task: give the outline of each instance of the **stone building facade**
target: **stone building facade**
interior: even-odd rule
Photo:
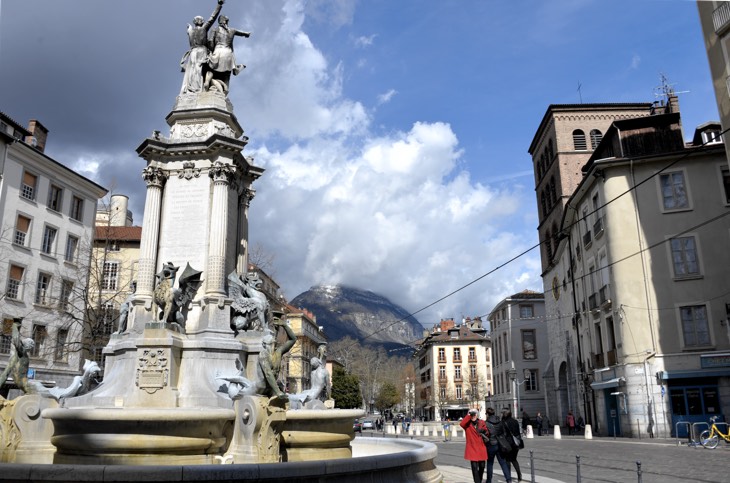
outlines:
[[[91,250],[96,202],[107,193],[104,188],[76,173],[44,153],[49,131],[39,122],[32,120],[27,130],[4,113],[0,113],[0,283],[3,289],[0,298],[0,313],[3,322],[0,332],[0,367],[6,367],[11,351],[10,331],[13,318],[24,318],[20,335],[33,338],[36,346],[31,359],[31,377],[51,385],[66,386],[78,374],[82,364],[81,337],[83,326],[83,298],[79,298],[86,288]],[[0,389],[4,396],[16,396],[19,392],[11,383]]]

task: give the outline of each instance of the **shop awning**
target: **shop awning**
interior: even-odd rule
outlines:
[[[614,378],[604,381],[599,381],[591,383],[591,388],[595,390],[599,390],[613,388],[618,387],[621,382],[625,382],[625,377],[618,377]]]
[[[703,369],[679,371],[663,371],[661,374],[661,379],[664,380],[674,379],[691,378],[714,377],[726,377],[730,376],[730,368],[718,368],[716,369]]]

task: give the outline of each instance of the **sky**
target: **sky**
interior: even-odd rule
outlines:
[[[250,242],[274,257],[271,271],[288,300],[315,285],[343,284],[379,293],[412,313],[427,328],[442,319],[484,316],[502,299],[525,289],[542,291],[537,230],[537,213],[529,145],[549,104],[657,101],[661,75],[679,94],[685,139],[691,139],[695,127],[709,120],[719,120],[695,1],[680,0],[227,0],[223,7],[232,27],[252,32],[250,38],[235,38],[236,59],[248,67],[231,81],[230,96],[237,117],[250,140],[244,152],[267,171],[254,185],[257,193],[250,207]],[[142,224],[146,188],[140,174],[145,165],[134,150],[156,129],[168,134],[167,117],[183,82],[179,62],[187,47],[186,27],[197,14],[208,18],[216,4],[213,0],[0,0],[0,110],[22,125],[35,118],[50,130],[45,153],[117,194],[129,195],[135,224]]]

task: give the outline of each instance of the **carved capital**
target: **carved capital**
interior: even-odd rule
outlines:
[[[252,188],[247,188],[245,189],[244,189],[242,194],[244,203],[246,207],[250,207],[250,204],[254,198],[256,194],[256,190]]]
[[[162,187],[167,179],[167,176],[162,169],[155,167],[148,166],[147,168],[143,169],[142,174],[143,179],[147,183],[148,187]]]
[[[183,179],[189,180],[193,178],[198,178],[201,172],[200,168],[196,168],[194,163],[190,161],[183,162],[183,169],[178,171],[178,178]]]
[[[235,170],[233,166],[226,164],[217,162],[209,169],[209,175],[215,183],[224,183],[228,184],[232,181]]]

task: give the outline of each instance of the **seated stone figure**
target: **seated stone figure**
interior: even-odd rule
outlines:
[[[330,399],[331,396],[330,391],[331,390],[329,382],[330,378],[322,359],[314,357],[310,361],[312,369],[310,378],[311,382],[311,388],[299,393],[288,396],[291,403],[291,409],[297,409],[304,405],[305,407],[314,409],[321,396],[323,391],[326,391],[326,398]],[[321,403],[319,406],[323,406]]]

